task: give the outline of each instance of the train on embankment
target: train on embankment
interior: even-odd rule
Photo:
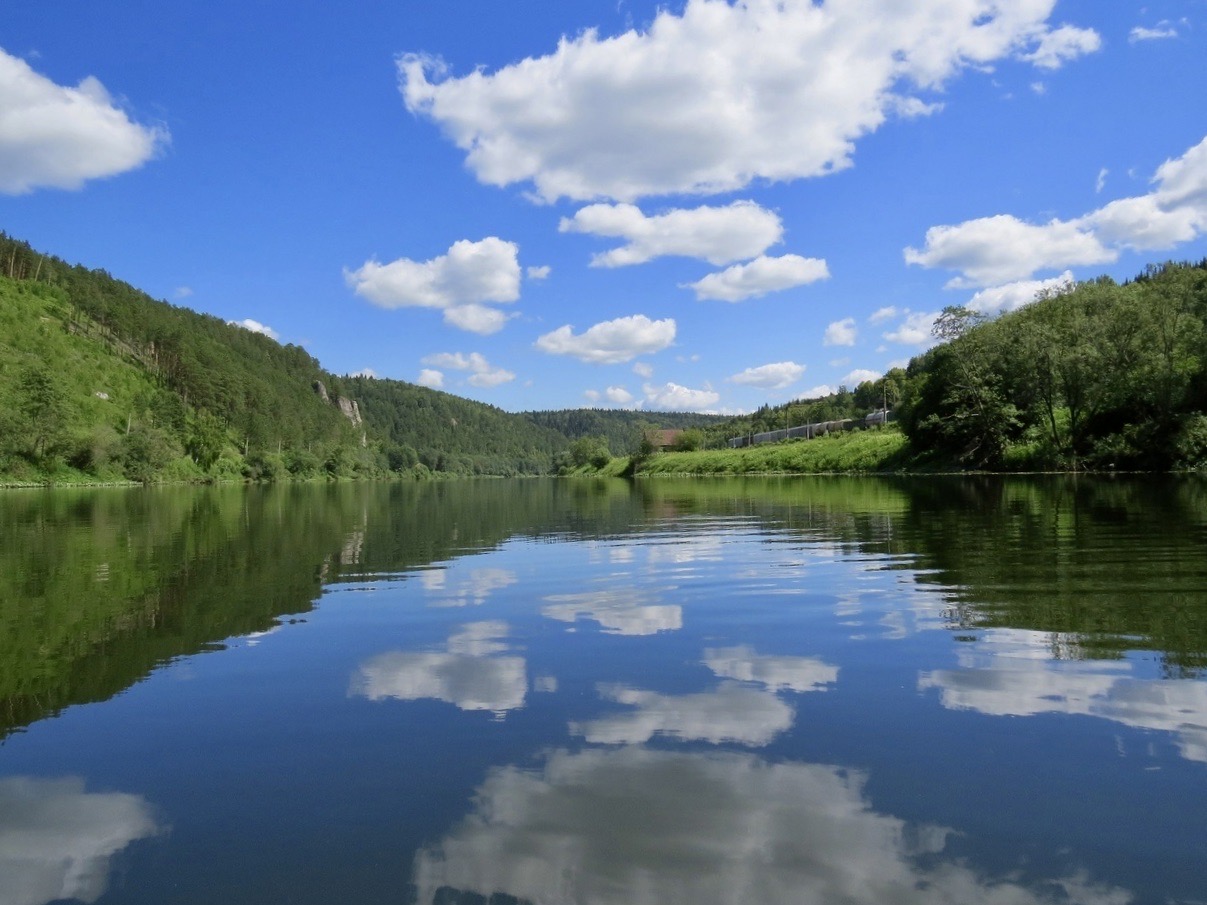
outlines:
[[[893,410],[881,409],[870,413],[862,419],[846,419],[811,423],[783,429],[763,432],[728,439],[728,447],[734,449],[791,439],[812,439],[833,433],[864,429],[884,424],[894,420]]]

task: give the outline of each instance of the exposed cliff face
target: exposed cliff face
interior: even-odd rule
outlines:
[[[364,423],[356,401],[346,397],[336,397],[336,403],[341,411],[354,425],[360,427]]]
[[[330,400],[328,392],[322,381],[316,380],[313,385],[314,390],[325,403],[330,403]]]

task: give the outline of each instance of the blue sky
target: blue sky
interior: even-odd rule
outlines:
[[[333,3],[43,0],[6,9],[0,28],[0,228],[70,261],[105,269],[152,294],[304,346],[330,370],[421,382],[513,411],[588,406],[737,412],[858,383],[926,349],[931,318],[945,305],[968,304],[990,313],[1024,304],[1045,286],[1105,273],[1127,279],[1149,262],[1207,256],[1207,0],[1162,0],[1145,4],[1091,0],[827,0],[816,2],[458,0]]]

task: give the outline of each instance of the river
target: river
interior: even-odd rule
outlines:
[[[0,493],[0,905],[44,905],[66,899],[102,903],[349,903],[693,905],[811,903],[1203,903],[1207,886],[1207,481],[1191,478],[802,477],[713,480],[492,480],[410,484],[19,491]]]

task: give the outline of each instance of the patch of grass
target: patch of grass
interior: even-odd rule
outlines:
[[[637,474],[660,475],[713,475],[867,473],[899,470],[906,465],[906,439],[896,427],[891,425],[885,428],[830,435],[812,440],[796,440],[744,448],[659,454],[650,457],[638,467]]]

